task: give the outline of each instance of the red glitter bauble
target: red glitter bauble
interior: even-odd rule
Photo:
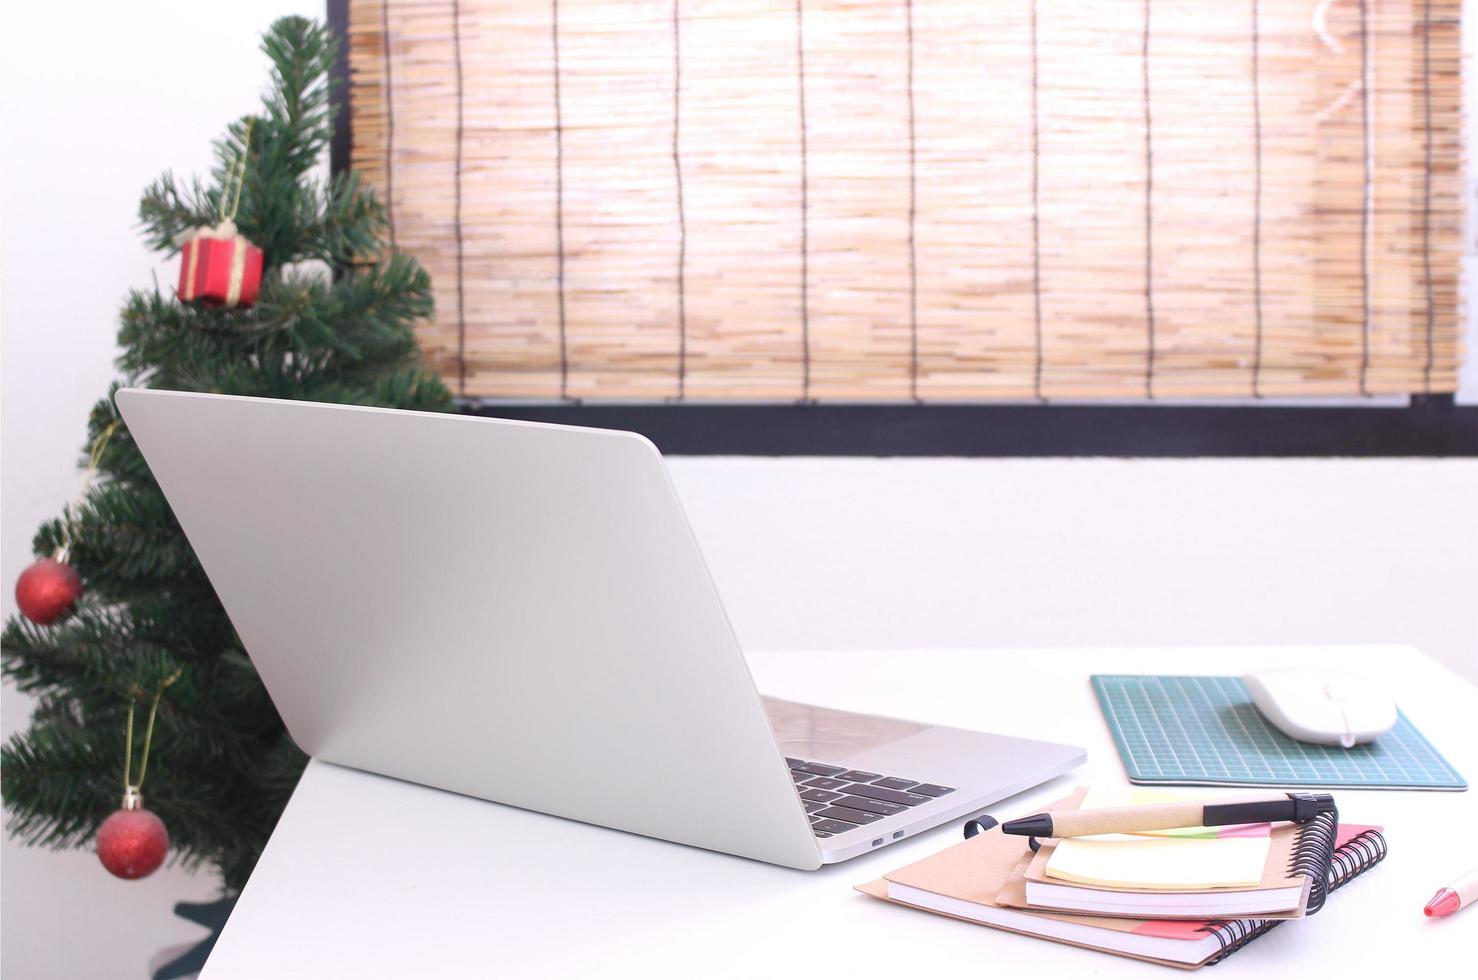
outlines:
[[[117,877],[131,880],[146,877],[155,871],[164,861],[169,845],[168,832],[162,820],[152,812],[143,808],[131,809],[124,808],[116,811],[105,820],[97,836],[97,852],[101,862],[108,871]]]
[[[15,595],[20,612],[37,625],[50,625],[67,614],[83,591],[82,578],[70,565],[52,558],[44,558],[36,561],[23,571],[17,582]]]

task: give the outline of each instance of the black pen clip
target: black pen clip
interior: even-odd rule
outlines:
[[[986,814],[982,814],[965,822],[963,829],[964,838],[969,839],[998,825],[998,821]]]

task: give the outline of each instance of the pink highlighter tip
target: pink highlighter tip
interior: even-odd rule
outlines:
[[[1449,915],[1458,910],[1461,904],[1461,900],[1456,892],[1449,888],[1443,888],[1437,892],[1424,908],[1424,914],[1429,917],[1437,917]]]

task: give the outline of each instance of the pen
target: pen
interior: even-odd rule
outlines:
[[[1447,916],[1473,903],[1478,900],[1478,869],[1474,869],[1456,880],[1449,886],[1439,890],[1424,908],[1424,914],[1429,917]]]
[[[1192,827],[1287,821],[1305,823],[1320,814],[1336,812],[1333,797],[1328,794],[1303,794],[1287,793],[1220,803],[1187,802],[1066,811],[1039,814],[1003,823],[1002,833],[1034,837],[1059,838]]]

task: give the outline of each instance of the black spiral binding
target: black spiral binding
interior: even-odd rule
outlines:
[[[1386,857],[1387,845],[1384,836],[1377,830],[1367,830],[1353,837],[1337,850],[1332,847],[1337,829],[1337,817],[1321,813],[1305,827],[1290,863],[1290,874],[1311,874],[1312,883],[1307,912],[1311,914],[1318,910],[1315,904],[1316,894],[1320,907],[1329,894],[1370,869]],[[1283,920],[1213,920],[1202,929],[1219,940],[1220,948],[1205,964],[1214,965],[1238,949],[1281,924]]]
[[[1333,858],[1338,831],[1338,813],[1334,811],[1320,813],[1300,827],[1300,832],[1287,871],[1287,876],[1307,875],[1312,881],[1305,914],[1314,915],[1323,907],[1329,892]]]
[[[1369,870],[1386,857],[1387,846],[1384,836],[1377,830],[1367,830],[1352,838],[1334,853],[1329,880],[1329,891],[1335,890]]]
[[[1214,965],[1255,939],[1281,924],[1282,920],[1212,920],[1201,930],[1211,934],[1219,941],[1219,951],[1206,961],[1205,965]]]

